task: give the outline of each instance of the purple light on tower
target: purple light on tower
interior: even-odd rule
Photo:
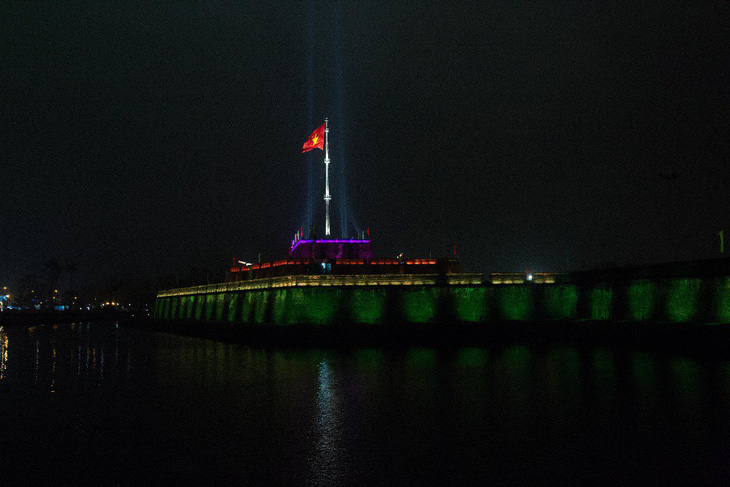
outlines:
[[[372,259],[373,255],[370,240],[360,239],[326,239],[306,240],[302,239],[292,243],[289,255],[294,258],[325,259],[349,258],[360,259]]]

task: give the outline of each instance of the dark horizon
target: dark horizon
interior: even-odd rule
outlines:
[[[271,5],[267,3],[178,5],[4,5],[0,43],[2,187],[0,202],[0,285],[12,285],[27,274],[40,273],[49,259],[76,266],[75,287],[98,290],[120,282],[151,282],[160,277],[222,271],[233,258],[274,260],[286,255],[292,234],[311,220],[321,229],[324,212],[322,152],[300,153],[302,142],[327,116],[331,124],[333,233],[371,228],[376,256],[443,254],[455,242],[465,270],[477,272],[533,270],[537,272],[720,257],[718,231],[730,234],[729,82],[730,4],[716,0],[697,3],[665,2],[544,5],[518,4],[466,6],[312,1]]]

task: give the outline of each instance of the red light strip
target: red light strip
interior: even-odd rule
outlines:
[[[398,260],[392,259],[375,259],[367,261],[360,259],[336,259],[334,264],[341,265],[363,265],[367,264],[374,265],[397,265],[401,264],[410,265],[437,265],[437,260],[419,259]],[[315,261],[291,260],[286,259],[282,260],[252,265],[247,267],[243,266],[230,267],[230,272],[241,272],[249,269],[253,270],[264,269],[271,267],[294,265],[300,266],[315,263]],[[518,273],[495,273],[492,275],[511,276],[521,275]],[[537,273],[534,275],[545,275],[542,273]]]

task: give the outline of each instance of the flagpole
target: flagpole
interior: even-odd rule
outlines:
[[[328,140],[328,135],[329,131],[328,124],[328,119],[325,119],[325,161],[324,159],[325,167],[325,173],[326,179],[325,194],[324,198],[325,202],[326,214],[325,235],[328,236],[330,235],[330,215],[329,206],[331,198],[329,190],[329,167],[330,161],[329,157]]]

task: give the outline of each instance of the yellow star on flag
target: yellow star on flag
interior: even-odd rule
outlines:
[[[324,141],[325,135],[326,123],[314,130],[314,131],[307,140],[304,144],[302,149],[302,153],[309,151],[313,149],[317,149],[324,150]]]

